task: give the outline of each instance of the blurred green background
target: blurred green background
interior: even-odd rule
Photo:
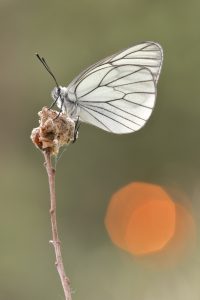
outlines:
[[[78,141],[67,149],[57,167],[58,221],[66,271],[71,280],[73,299],[158,300],[193,300],[200,299],[200,251],[198,237],[200,210],[200,144],[199,140],[200,86],[199,82],[200,48],[200,2],[196,0],[186,1],[131,0],[71,1],[50,1],[0,0],[0,25],[1,41],[0,45],[1,127],[1,192],[0,227],[0,300],[64,299],[62,290],[54,264],[54,252],[48,242],[51,238],[49,214],[49,197],[46,173],[43,164],[43,157],[33,146],[29,138],[32,128],[38,125],[37,113],[42,106],[51,104],[50,92],[54,86],[52,79],[33,55],[37,51],[46,58],[61,85],[66,85],[81,71],[86,67],[110,54],[144,40],[158,41],[164,48],[164,64],[158,87],[157,105],[150,120],[142,130],[132,135],[113,135],[91,126],[82,124]],[[191,254],[171,268],[161,269],[147,266],[114,246],[110,240],[104,226],[104,216],[111,196],[120,187],[133,181],[151,182],[167,187],[176,186],[189,197],[194,219],[197,226],[197,236],[196,247]]]

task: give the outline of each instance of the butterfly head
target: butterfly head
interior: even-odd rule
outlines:
[[[57,105],[59,109],[65,110],[65,108],[63,104],[66,96],[67,90],[67,88],[66,87],[58,86],[56,87],[52,90],[51,95],[53,99],[53,100]]]

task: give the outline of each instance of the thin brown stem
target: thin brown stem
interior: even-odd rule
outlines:
[[[44,151],[45,165],[48,176],[49,185],[50,193],[50,213],[52,232],[52,241],[51,241],[54,247],[56,259],[55,263],[59,274],[63,289],[64,290],[65,300],[70,300],[72,299],[71,295],[70,286],[69,280],[65,273],[62,257],[61,250],[61,244],[59,239],[57,223],[56,216],[56,202],[55,181],[55,171],[52,167],[51,159],[51,155],[49,151],[45,150],[47,151]]]

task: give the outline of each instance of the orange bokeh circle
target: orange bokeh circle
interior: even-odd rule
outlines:
[[[105,220],[105,224],[110,237],[114,244],[136,256],[140,256],[159,252],[168,247],[172,240],[174,245],[183,244],[184,237],[184,233],[194,227],[192,216],[188,213],[186,209],[179,204],[176,204],[165,190],[160,186],[148,183],[134,182],[118,190],[112,197],[107,210]],[[183,224],[184,232],[180,233],[180,224]],[[180,241],[180,235],[181,237],[181,244]]]

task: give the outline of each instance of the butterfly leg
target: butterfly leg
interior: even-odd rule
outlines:
[[[49,110],[53,108],[56,103],[58,99],[59,98],[55,99],[48,109],[49,109]]]
[[[62,111],[64,103],[63,99],[60,101],[62,101],[60,109],[58,115],[54,118],[57,119],[59,117]],[[53,102],[49,108],[47,109],[50,110],[51,110],[58,100],[59,96],[53,101]]]
[[[78,131],[80,127],[81,123],[79,120],[79,116],[75,123],[74,135],[74,139],[73,139],[72,143],[75,143],[78,137]]]

